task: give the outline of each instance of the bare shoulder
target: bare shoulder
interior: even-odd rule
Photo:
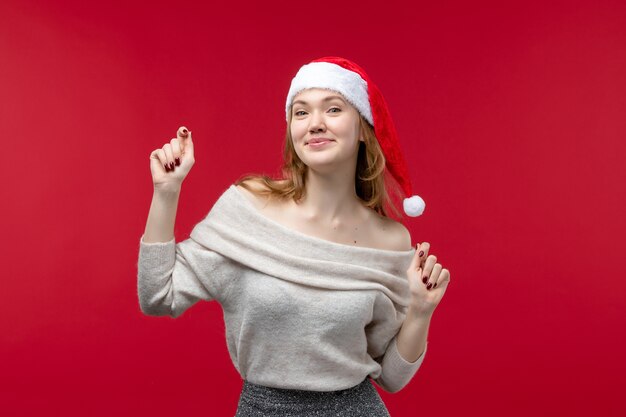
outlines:
[[[412,244],[410,232],[402,223],[387,217],[380,216],[379,232],[377,235],[381,236],[383,245],[387,250],[406,251],[412,249]]]

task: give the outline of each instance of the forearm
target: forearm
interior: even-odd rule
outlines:
[[[149,212],[143,237],[144,243],[166,242],[174,239],[174,228],[177,209],[180,192],[180,187],[176,187],[166,190],[155,188]]]
[[[415,362],[424,351],[426,343],[430,322],[433,315],[418,315],[409,307],[405,320],[397,337],[397,347],[400,354],[407,362]]]

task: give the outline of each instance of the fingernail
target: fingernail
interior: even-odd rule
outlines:
[[[424,251],[420,251],[419,253],[419,257],[422,257],[424,255]]]
[[[424,284],[425,283],[426,283],[428,279],[428,276],[424,276],[422,280]]]
[[[175,158],[175,162],[176,166],[179,166],[180,164],[180,158]]]
[[[169,172],[169,169],[167,163],[166,165],[165,163],[164,168],[166,171],[167,172]]]
[[[173,161],[168,165],[170,165],[170,169],[172,169],[173,171],[174,167],[174,162]]]
[[[436,288],[437,284],[436,282],[433,287],[434,288]]]
[[[431,289],[432,285],[432,283],[430,283],[427,285],[427,289]]]

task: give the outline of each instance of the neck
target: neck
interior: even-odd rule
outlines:
[[[343,173],[334,171],[332,174],[323,174],[308,168],[306,176],[306,191],[299,204],[306,219],[310,221],[320,222],[323,224],[340,225],[346,223],[347,220],[353,220],[358,213],[358,209],[362,207],[360,200],[356,193],[355,187],[354,170],[347,170]]]

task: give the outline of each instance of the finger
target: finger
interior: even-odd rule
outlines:
[[[173,153],[171,145],[167,142],[163,147],[163,149],[166,155],[167,160],[166,163],[170,170],[174,169],[174,165],[175,166]]]
[[[424,261],[427,259],[430,248],[430,244],[427,242],[422,242],[420,245],[419,249],[418,254],[420,258],[420,264],[424,269]]]
[[[427,281],[426,286],[427,290],[429,290],[434,287],[434,286],[437,282],[440,275],[442,269],[442,265],[438,263],[436,263],[433,267],[432,271],[428,280]]]
[[[180,158],[182,153],[180,139],[176,138],[173,138],[170,142],[170,143],[172,150],[174,161],[176,166],[180,166]]]
[[[193,155],[194,150],[193,147],[192,133],[186,127],[182,126],[177,130],[177,138],[179,138],[181,142],[181,154],[189,153]]]
[[[448,269],[444,268],[443,268],[439,276],[438,281],[434,284],[433,288],[437,288],[437,287],[441,288],[445,288],[450,280],[450,273]]]
[[[434,266],[437,261],[437,259],[435,255],[429,255],[425,262],[423,269],[423,273],[422,282],[426,284],[428,280],[430,277],[432,270]]]
[[[187,137],[189,133],[189,130],[184,126],[180,126],[177,132],[177,137],[181,139],[183,139]]]
[[[166,172],[169,172],[169,169],[165,162],[167,162],[165,152],[160,148],[155,150],[151,153],[150,158],[152,160],[158,160],[160,164]]]

